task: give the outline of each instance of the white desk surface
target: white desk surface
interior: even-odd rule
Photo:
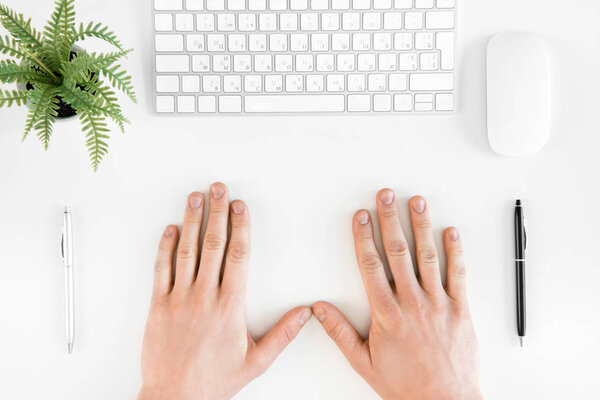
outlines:
[[[126,46],[136,48],[126,65],[133,76],[141,104],[122,103],[131,122],[126,135],[112,134],[109,154],[96,175],[90,171],[78,120],[57,123],[49,152],[45,153],[34,136],[20,143],[25,109],[0,109],[0,384],[0,399],[134,399],[140,384],[140,347],[150,293],[155,246],[165,224],[180,223],[187,193],[206,189],[213,180],[227,182],[232,196],[246,199],[252,212],[252,257],[248,296],[248,324],[253,334],[261,334],[292,306],[326,299],[340,306],[363,333],[367,332],[370,311],[354,258],[350,225],[352,213],[362,207],[373,209],[375,192],[386,185],[396,190],[403,204],[414,194],[424,194],[430,202],[437,234],[451,224],[461,228],[467,248],[469,296],[481,350],[481,383],[487,399],[600,399],[597,377],[600,354],[600,266],[598,250],[600,139],[598,120],[600,84],[600,2],[593,0],[504,0],[461,0],[459,7],[460,110],[450,116],[167,118],[153,115],[150,71],[151,37],[149,1],[79,0],[76,7],[80,21],[99,20],[114,28]],[[493,33],[510,29],[529,30],[543,35],[551,49],[554,90],[554,127],[548,147],[535,156],[512,159],[494,155],[486,141],[484,46]],[[355,374],[314,318],[266,374],[247,386],[235,399],[377,399],[371,389]],[[516,197],[524,199],[529,224],[528,329],[525,349],[519,349],[515,330],[512,204]],[[62,208],[66,204],[73,206],[76,251],[77,315],[75,353],[69,357],[66,352],[63,318],[63,274],[58,247]],[[4,0],[41,24],[52,8],[51,0]]]

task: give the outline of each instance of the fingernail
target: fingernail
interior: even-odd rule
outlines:
[[[214,199],[220,199],[223,195],[224,194],[224,190],[222,186],[221,185],[213,184],[211,188],[211,193]]]
[[[234,214],[242,214],[244,210],[244,206],[242,202],[240,201],[234,201],[231,206],[232,210]]]
[[[315,317],[321,322],[323,322],[325,320],[326,316],[326,312],[324,309],[320,308],[316,310],[313,310]]]
[[[369,221],[369,214],[367,211],[361,210],[363,211],[359,211],[356,217],[357,222],[362,225],[364,225],[368,223]]]
[[[165,237],[169,237],[173,235],[175,231],[174,227],[170,225],[165,228],[164,235]]]
[[[301,325],[303,325],[307,322],[311,315],[311,311],[308,309],[304,309],[299,316],[298,320]]]
[[[412,207],[415,212],[419,214],[423,213],[425,209],[425,200],[421,198],[419,198],[415,200],[414,199]]]
[[[386,189],[380,194],[380,198],[383,204],[387,205],[391,205],[394,199],[394,194],[392,190]]]
[[[449,233],[449,236],[451,240],[455,241],[459,239],[460,238],[460,234],[457,228],[452,228]]]
[[[202,204],[202,196],[200,195],[193,195],[189,200],[190,207],[195,209],[200,208],[200,207]]]

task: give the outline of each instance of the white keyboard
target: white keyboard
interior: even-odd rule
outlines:
[[[185,114],[220,115],[266,113],[356,113],[399,114],[427,112],[451,112],[455,106],[455,0],[154,0],[154,57],[156,112],[163,114]]]

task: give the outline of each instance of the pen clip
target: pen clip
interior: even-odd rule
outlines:
[[[61,252],[61,257],[64,265],[65,260],[64,243],[64,228],[63,226],[63,230],[61,234],[61,240],[60,244]]]

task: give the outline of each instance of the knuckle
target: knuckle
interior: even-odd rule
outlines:
[[[418,230],[427,230],[431,229],[431,223],[429,219],[425,217],[420,217],[422,218],[418,218],[414,223],[415,228]]]
[[[229,247],[228,252],[229,260],[234,263],[243,263],[248,259],[249,255],[249,249],[247,245],[238,241],[237,243],[231,243]]]
[[[365,272],[370,273],[374,273],[378,271],[383,266],[380,258],[377,254],[373,253],[368,253],[361,257],[360,262]]]
[[[197,253],[197,249],[193,245],[185,244],[180,244],[179,248],[178,249],[178,257],[184,259],[195,258]]]
[[[386,219],[392,219],[397,217],[398,213],[395,205],[393,203],[392,205],[385,208],[381,211],[381,216]]]
[[[423,301],[417,296],[409,296],[404,300],[403,304],[406,309],[412,314],[416,316],[424,316],[426,312],[426,307]]]
[[[409,251],[407,242],[397,239],[399,240],[394,240],[390,241],[387,245],[387,250],[388,256],[393,257],[403,257],[408,256]]]
[[[438,262],[438,258],[437,251],[433,248],[427,248],[419,252],[419,257],[418,257],[421,263],[428,264],[437,264]]]
[[[327,328],[327,332],[333,341],[338,342],[342,334],[343,328],[340,324],[336,322],[328,327]]]
[[[204,239],[203,245],[206,250],[220,250],[225,247],[226,241],[224,238],[217,234],[213,233],[207,233]]]
[[[455,278],[464,279],[466,276],[466,269],[464,265],[465,264],[456,264],[458,265],[454,265],[451,269],[450,268],[451,272]]]

